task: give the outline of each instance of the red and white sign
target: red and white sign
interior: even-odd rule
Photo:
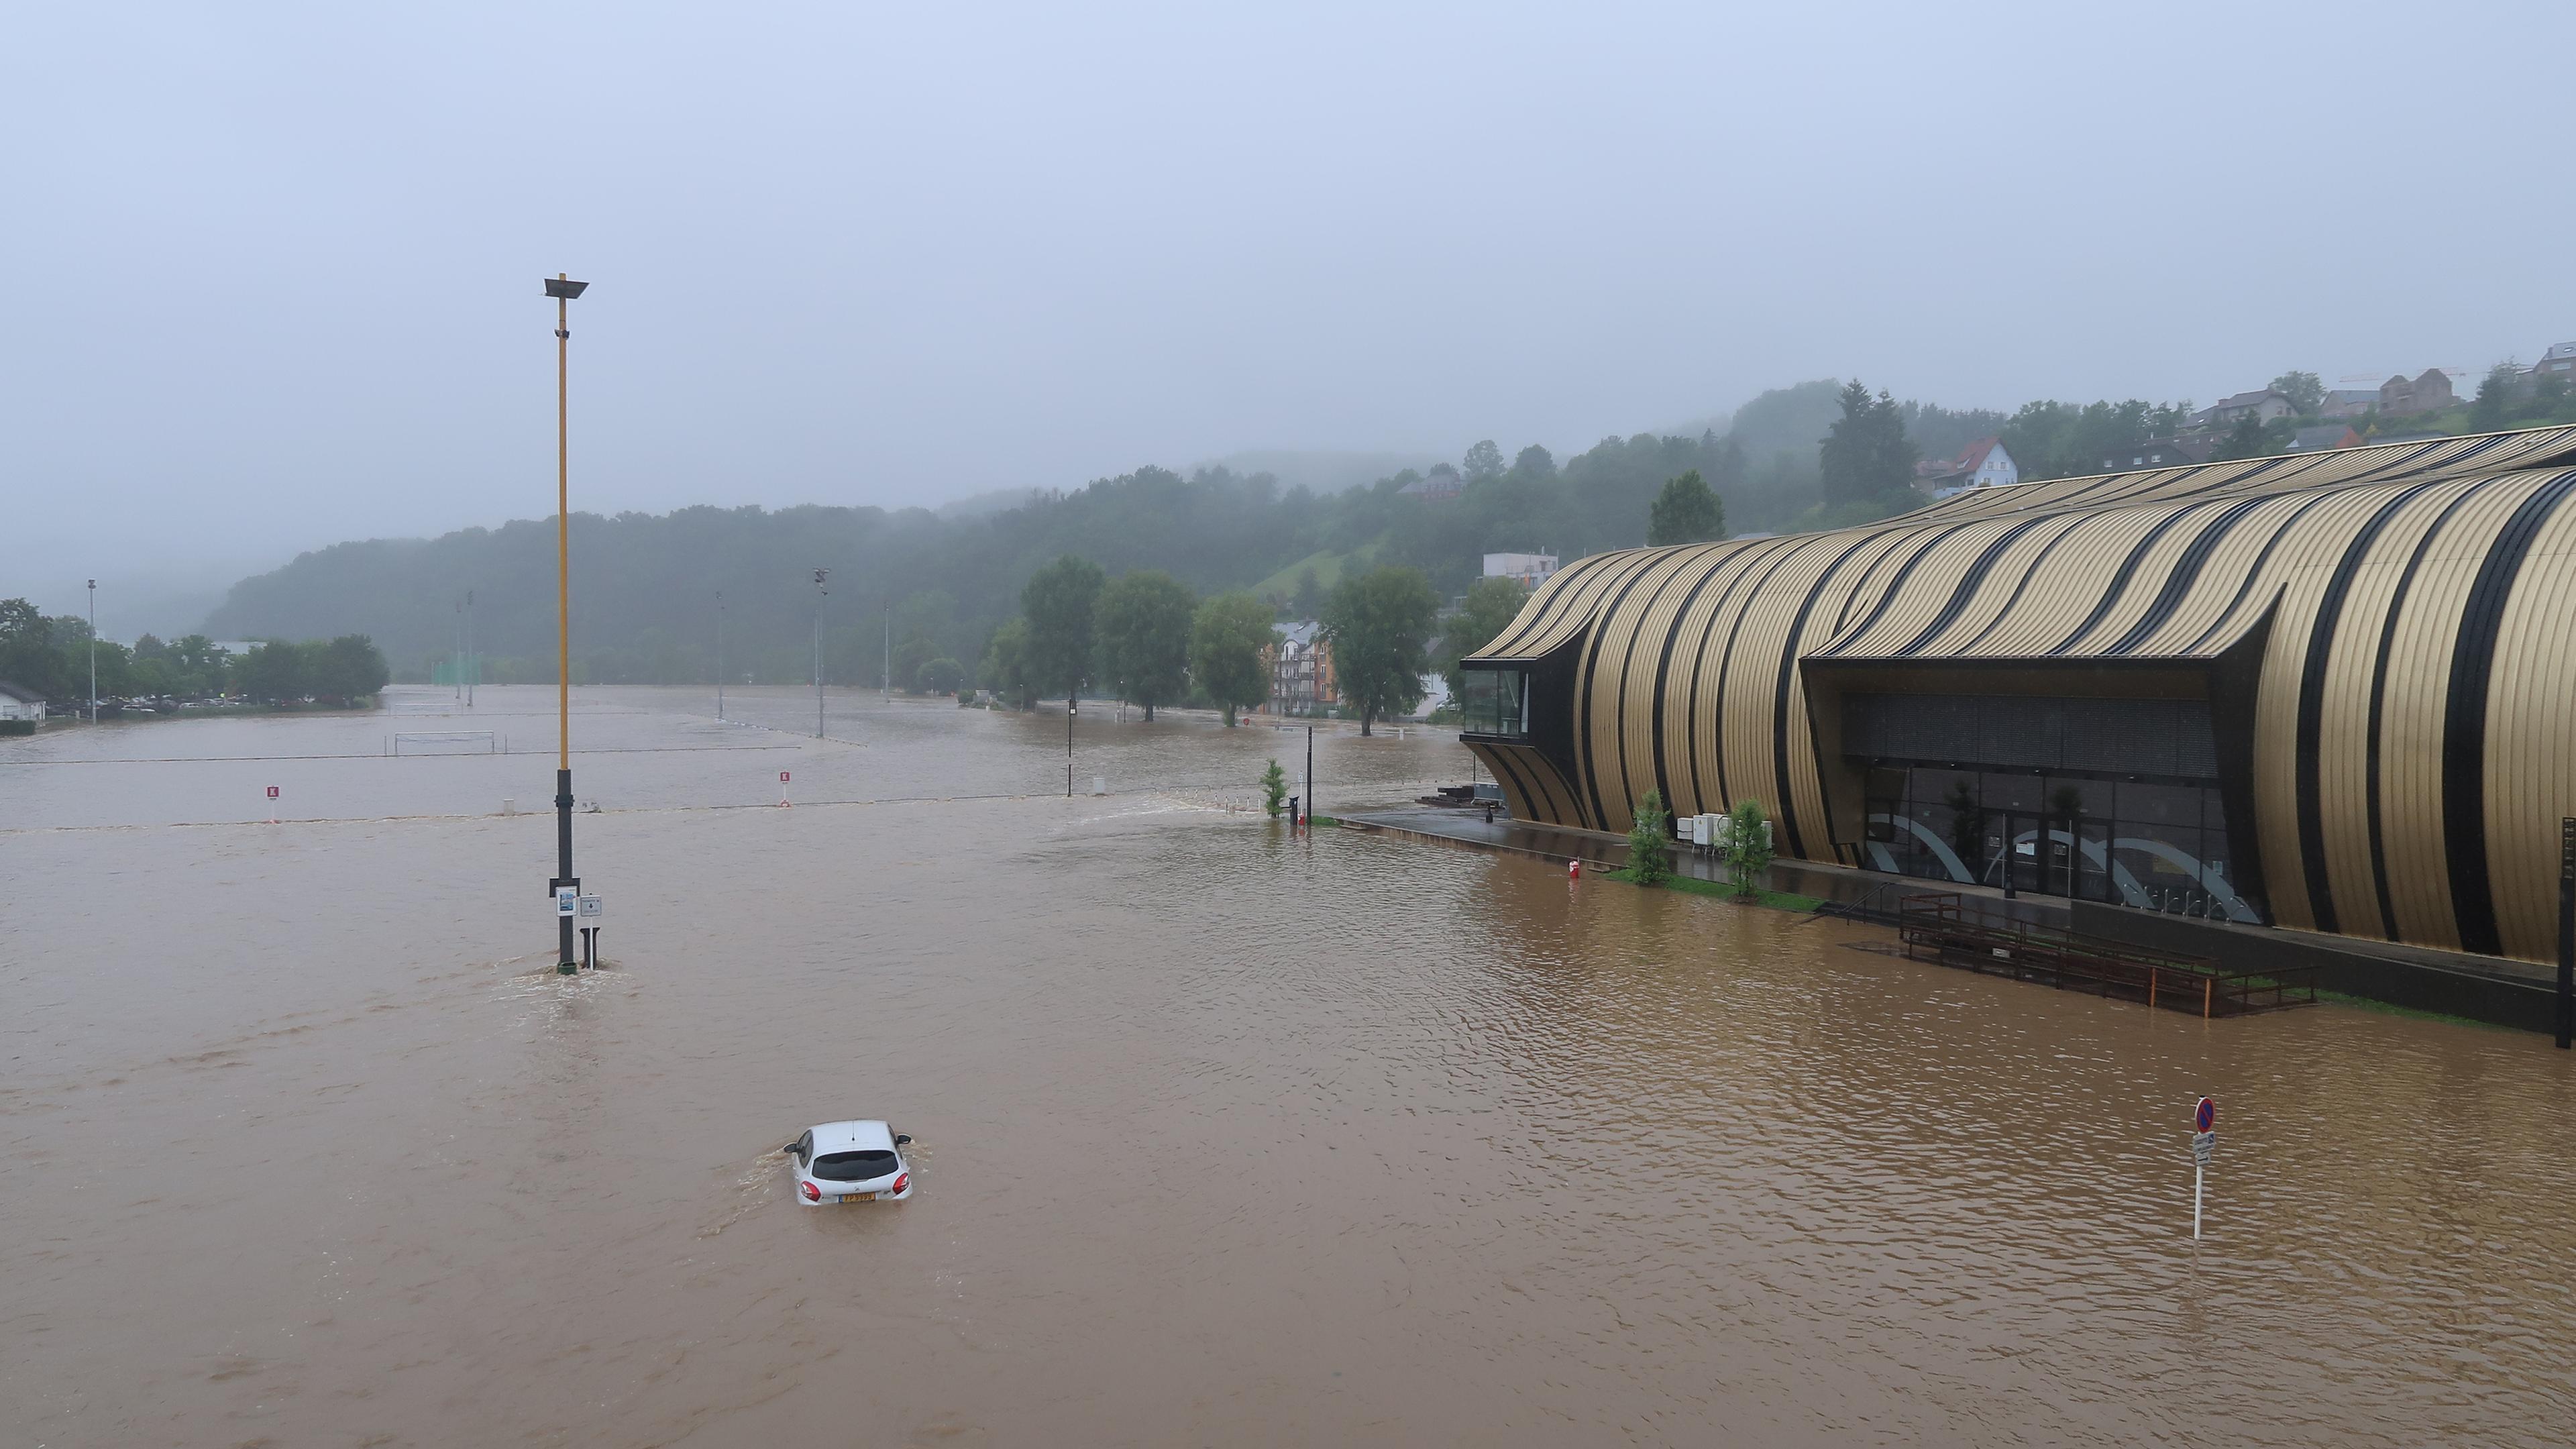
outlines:
[[[780,783],[785,784],[790,781],[790,772],[782,770],[779,774],[779,779]]]
[[[280,798],[280,788],[274,785],[266,787],[266,792],[267,798],[274,800]]]

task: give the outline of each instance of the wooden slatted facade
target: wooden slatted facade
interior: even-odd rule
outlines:
[[[1869,866],[1861,768],[1840,747],[1846,694],[2195,700],[2208,706],[2240,891],[2264,919],[2298,927],[2543,961],[2554,956],[2558,820],[2576,813],[2576,428],[2561,427],[2070,479],[1977,491],[1869,528],[1593,555],[1562,569],[1468,667],[1520,671],[1533,682],[1525,734],[1468,734],[1521,819],[1618,832],[1650,787],[1681,817],[1763,801],[1783,855]]]

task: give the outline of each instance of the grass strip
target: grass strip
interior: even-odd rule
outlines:
[[[1675,874],[1662,882],[1662,887],[1681,893],[1698,895],[1789,911],[1812,913],[1823,903],[1819,898],[1758,888],[1749,894],[1741,893],[1731,884]],[[1625,867],[1601,873],[1607,878],[1632,884],[1636,883],[1633,874]]]

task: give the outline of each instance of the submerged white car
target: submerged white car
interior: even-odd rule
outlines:
[[[853,1120],[816,1125],[786,1147],[796,1174],[798,1199],[807,1206],[910,1198],[912,1191],[908,1167],[899,1150],[913,1140],[908,1135],[894,1134],[883,1120]]]

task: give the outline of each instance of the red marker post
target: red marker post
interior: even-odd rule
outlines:
[[[280,796],[279,786],[271,785],[266,788],[266,795],[270,803],[270,818],[268,823],[274,825],[278,823],[276,803]]]
[[[2204,1172],[2214,1156],[2216,1104],[2213,1099],[2203,1096],[2198,1099],[2194,1111],[2193,1149],[2195,1158],[2194,1234],[2195,1241],[2201,1237]]]
[[[780,808],[790,808],[790,801],[786,790],[790,780],[790,771],[781,770],[778,777],[781,788]]]

